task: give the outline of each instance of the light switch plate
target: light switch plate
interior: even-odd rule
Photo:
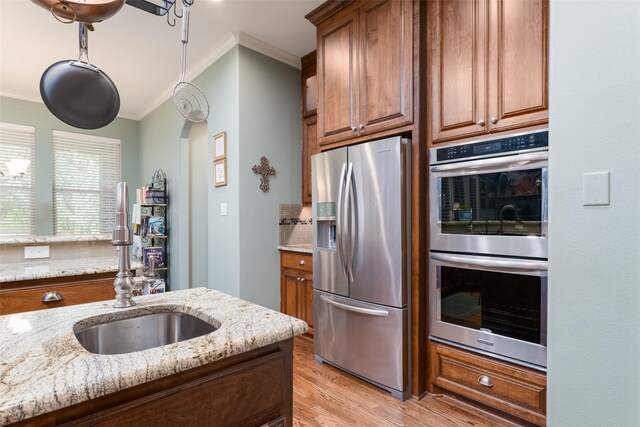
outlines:
[[[49,246],[25,246],[24,249],[24,259],[34,259],[49,258]]]
[[[220,215],[222,216],[226,216],[227,214],[227,203],[221,203],[220,206]]]
[[[583,173],[583,206],[601,206],[610,204],[610,173],[607,171],[603,172]]]

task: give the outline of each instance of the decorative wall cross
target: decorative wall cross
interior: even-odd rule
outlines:
[[[267,192],[269,189],[269,176],[277,174],[275,168],[269,165],[269,160],[263,155],[260,160],[260,164],[252,166],[252,171],[256,174],[261,176],[261,182],[259,187],[263,192]]]

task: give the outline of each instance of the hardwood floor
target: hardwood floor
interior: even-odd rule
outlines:
[[[447,397],[424,396],[420,401],[412,398],[404,402],[394,399],[386,392],[328,365],[315,362],[312,341],[306,338],[296,337],[294,347],[294,426],[362,426],[373,427],[396,426],[442,427],[451,426],[476,426],[480,427],[509,426],[515,425],[506,421],[481,413],[473,413],[451,403]]]

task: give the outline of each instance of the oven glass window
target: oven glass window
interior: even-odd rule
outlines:
[[[496,334],[538,344],[541,343],[541,277],[440,266],[440,280],[441,290],[440,301],[441,321],[478,330],[484,330]]]
[[[542,232],[541,220],[542,212],[542,169],[527,170],[491,173],[467,176],[441,177],[441,207],[440,212],[441,232],[447,234],[498,235],[528,235],[541,236]]]

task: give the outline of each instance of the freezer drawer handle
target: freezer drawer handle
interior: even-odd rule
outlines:
[[[387,311],[381,310],[367,309],[353,306],[337,302],[330,299],[322,295],[320,297],[322,301],[339,308],[349,311],[375,316],[384,317],[388,317],[389,313]]]

